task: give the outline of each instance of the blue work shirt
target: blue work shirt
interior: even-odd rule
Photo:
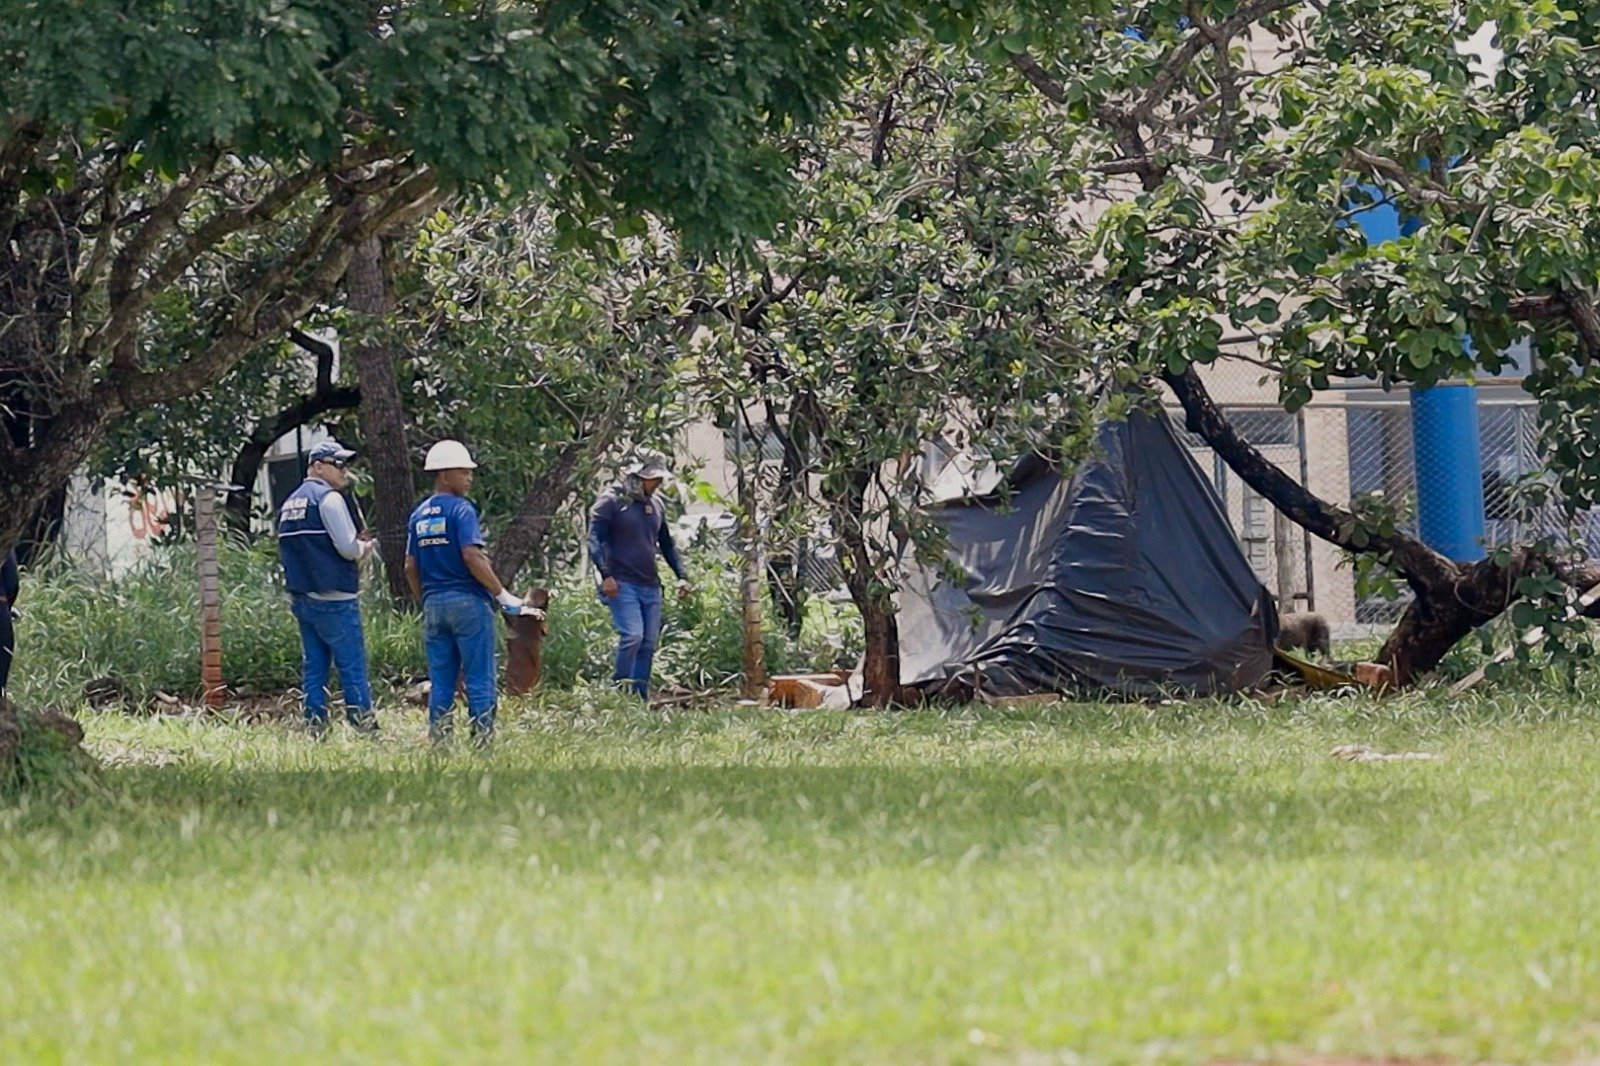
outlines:
[[[408,529],[407,556],[417,560],[423,598],[442,592],[470,592],[490,601],[491,594],[470,572],[462,555],[463,548],[484,546],[477,511],[466,498],[445,494],[436,494],[422,501],[412,513]]]

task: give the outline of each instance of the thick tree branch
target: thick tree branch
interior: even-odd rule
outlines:
[[[217,160],[215,154],[182,176],[156,205],[150,209],[142,224],[118,254],[113,267],[113,280],[121,280],[126,290],[132,290],[137,273],[155,247],[172,233],[198,193],[214,175]],[[94,278],[86,278],[87,284],[94,284]]]
[[[1515,297],[1508,302],[1507,314],[1516,321],[1547,321],[1553,319],[1566,319],[1577,333],[1585,355],[1590,362],[1600,361],[1600,312],[1592,295],[1586,292],[1564,289],[1559,292]]]
[[[1531,321],[1566,317],[1569,312],[1567,304],[1559,294],[1543,294],[1514,297],[1509,303],[1507,312],[1511,318],[1520,321]]]
[[[282,265],[262,275],[243,293],[226,326],[205,351],[170,368],[103,380],[96,387],[90,404],[112,416],[125,410],[167,402],[217,378],[264,336],[284,333],[310,310],[339,281],[356,246],[369,237],[399,223],[401,219],[425,208],[436,186],[432,172],[417,173],[381,201],[376,209],[362,210],[352,203],[331,208]],[[297,271],[315,262],[316,266],[298,282],[287,281]]]
[[[1141,175],[1154,170],[1156,166],[1155,161],[1147,156],[1135,159],[1121,159],[1092,165],[1089,169],[1096,173],[1111,176]]]
[[[224,240],[249,226],[266,223],[276,218],[304,193],[327,174],[322,168],[309,168],[278,184],[247,207],[219,212],[182,240],[177,249],[151,270],[142,284],[134,286],[132,282],[150,248],[137,238],[119,256],[115,271],[126,276],[127,293],[120,303],[115,304],[106,323],[84,346],[91,357],[116,345],[129,333],[154,296],[170,287],[202,256],[212,251]],[[176,189],[162,208],[174,204],[175,213],[181,214],[198,190],[197,184],[180,198]],[[153,216],[141,232],[141,238],[151,231],[157,219]]]
[[[1177,85],[1194,59],[1209,46],[1226,47],[1227,43],[1254,23],[1268,15],[1296,4],[1300,0],[1254,0],[1243,5],[1229,18],[1214,28],[1206,26],[1191,34],[1169,54],[1142,99],[1130,112],[1130,116],[1141,121],[1148,121]]]
[[[874,129],[870,159],[873,168],[881,169],[887,158],[887,146],[889,135],[895,122],[895,106],[897,98],[898,87],[894,87],[886,94],[880,107]]]
[[[316,358],[316,389],[321,390],[331,387],[333,359],[336,352],[331,344],[296,327],[289,330],[288,334],[291,341],[299,347]]]
[[[1600,359],[1600,312],[1597,312],[1594,300],[1590,294],[1567,289],[1562,292],[1561,299],[1577,332],[1586,356],[1592,362]]]
[[[1146,144],[1138,118],[1103,104],[1094,108],[1094,116],[1110,128],[1124,158],[1108,165],[1123,168],[1120,172],[1138,174],[1144,189],[1148,191],[1160,186],[1166,170],[1154,162]],[[1067,102],[1065,88],[1052,77],[1026,52],[1010,53],[1011,63],[1035,89],[1052,101],[1059,104]]]
[[[1066,104],[1066,93],[1064,87],[1047,73],[1031,55],[1025,52],[1010,53],[1011,64],[1038,91],[1048,99],[1057,104]]]
[[[85,279],[98,278],[109,259],[118,234],[122,211],[122,183],[125,171],[126,153],[118,151],[114,155],[103,178],[93,247],[84,267],[77,274],[73,286],[74,315],[79,314],[84,304],[84,296],[90,285],[84,285]],[[116,297],[114,290],[112,296],[113,302]]]
[[[621,433],[630,404],[628,390],[618,390],[589,428],[574,424],[572,441],[565,444],[542,476],[528,488],[511,521],[491,550],[491,564],[504,580],[512,580],[547,535],[561,507],[579,487],[577,478],[584,472],[584,460],[598,457],[611,447]]]
[[[1395,183],[1412,199],[1420,203],[1433,203],[1454,212],[1477,213],[1487,206],[1480,202],[1462,200],[1434,182],[1421,171],[1392,159],[1357,148],[1352,148],[1345,151],[1346,160],[1356,169],[1366,170]]]
[[[1370,531],[1358,540],[1359,521],[1352,512],[1318,498],[1270,461],[1240,435],[1215,404],[1195,370],[1191,367],[1182,374],[1163,373],[1163,379],[1183,405],[1189,430],[1201,436],[1237,475],[1298,525],[1327,542],[1350,551],[1389,553],[1396,566],[1411,582],[1437,588],[1453,582],[1458,567],[1415,538],[1399,532],[1389,535]]]
[[[319,418],[330,411],[354,408],[359,403],[360,395],[358,388],[326,386],[319,380],[317,389],[258,424],[237,454],[230,472],[229,481],[240,488],[229,492],[227,510],[236,528],[247,529],[252,491],[262,462],[273,443],[288,433]]]

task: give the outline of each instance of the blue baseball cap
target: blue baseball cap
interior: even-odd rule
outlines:
[[[356,456],[356,452],[343,446],[335,440],[330,439],[319,443],[313,446],[308,455],[308,462],[312,463],[321,462],[327,462],[340,467],[345,465]]]

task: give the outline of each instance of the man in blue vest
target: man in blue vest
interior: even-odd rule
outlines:
[[[666,521],[664,507],[656,493],[670,471],[660,459],[648,458],[632,462],[625,470],[623,480],[604,491],[590,510],[588,551],[601,579],[600,596],[611,612],[618,639],[613,679],[647,701],[662,612],[661,584],[657,563],[657,551],[677,577],[680,600],[689,594],[690,586]]]
[[[327,692],[330,664],[337,667],[349,724],[368,736],[377,733],[358,598],[359,563],[377,547],[369,532],[358,532],[341,491],[349,484],[347,468],[356,453],[331,440],[315,445],[309,454],[306,480],[286,499],[279,512],[278,531],[280,557],[302,641],[306,728],[315,736],[323,736],[328,728]]]
[[[424,638],[430,683],[429,734],[436,745],[449,741],[453,728],[452,714],[458,678],[463,676],[474,742],[486,748],[493,738],[496,712],[496,631],[493,603],[508,612],[520,612],[524,602],[504,589],[488,559],[476,509],[468,499],[477,465],[463,443],[442,439],[428,451],[424,468],[435,475],[435,493],[417,505],[409,521],[405,568],[408,584],[423,606]]]

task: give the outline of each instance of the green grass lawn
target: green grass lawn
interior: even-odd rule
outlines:
[[[1578,699],[1499,699],[1111,707],[1081,705],[872,715],[746,711],[656,713],[582,702],[505,708],[502,742],[490,757],[425,752],[419,713],[390,714],[386,741],[369,746],[341,732],[321,747],[276,725],[88,717],[89,745],[110,764],[91,795],[67,808],[36,802],[0,809],[0,1061],[498,1061],[1295,1062],[1323,1054],[1433,1056],[1448,1061],[1573,1061],[1600,1048],[1600,728]],[[1440,762],[1349,764],[1328,757],[1341,742],[1438,753]]]

